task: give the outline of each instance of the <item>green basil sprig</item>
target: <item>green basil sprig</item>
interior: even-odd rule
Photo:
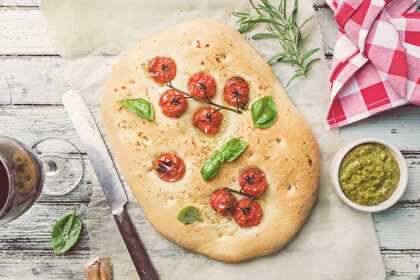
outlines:
[[[187,206],[180,211],[177,217],[178,220],[186,225],[191,224],[197,221],[202,222],[202,220],[200,216],[200,213],[198,209],[192,206]]]
[[[261,98],[254,101],[251,107],[251,111],[254,127],[263,129],[271,127],[277,119],[277,108],[275,102],[271,96],[265,96]]]
[[[203,179],[206,181],[213,179],[218,173],[223,163],[232,162],[242,154],[246,149],[248,145],[245,141],[243,141],[238,138],[233,138],[226,142],[220,151],[216,150],[211,156],[210,158],[205,161],[200,171]]]
[[[243,141],[238,138],[233,138],[224,144],[224,145],[221,150],[221,160],[224,162],[232,162],[244,152],[248,145],[245,141]]]
[[[60,255],[66,252],[73,247],[79,238],[82,227],[82,223],[79,217],[75,215],[75,211],[72,213],[66,214],[57,221],[55,223],[53,226],[52,235],[51,245],[55,255]]]
[[[200,171],[200,172],[202,176],[205,181],[208,181],[215,177],[220,169],[223,162],[223,160],[222,155],[220,151],[216,150],[210,157],[210,158],[205,161]]]
[[[142,98],[138,98],[136,99],[124,99],[119,102],[122,107],[142,118],[152,121],[154,118],[154,110],[152,104],[148,101]]]

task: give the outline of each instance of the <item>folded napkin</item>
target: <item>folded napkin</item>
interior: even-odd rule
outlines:
[[[328,127],[335,128],[363,119],[380,112],[409,103],[420,105],[420,12],[416,12],[417,0],[327,0],[327,4],[334,12],[335,18],[339,28],[339,35],[335,46],[332,71],[330,76],[331,90],[331,98],[327,121]]]

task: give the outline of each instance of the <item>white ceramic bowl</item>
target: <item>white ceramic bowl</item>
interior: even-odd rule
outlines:
[[[389,208],[395,204],[401,197],[405,191],[407,187],[408,175],[408,170],[406,162],[403,156],[399,150],[394,146],[389,143],[379,139],[373,138],[364,138],[353,142],[346,145],[337,152],[334,157],[331,164],[330,171],[330,176],[336,192],[339,197],[349,206],[355,209],[366,212],[377,212],[382,211]],[[339,181],[339,172],[342,161],[347,154],[349,152],[355,147],[359,145],[365,143],[378,143],[382,144],[388,148],[391,152],[397,161],[399,166],[400,172],[400,178],[399,183],[397,187],[389,198],[383,202],[377,205],[373,206],[366,206],[358,204],[353,202],[348,198],[345,195],[341,188]]]

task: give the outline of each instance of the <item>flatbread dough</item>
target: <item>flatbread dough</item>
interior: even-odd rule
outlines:
[[[230,27],[212,20],[196,20],[174,26],[140,43],[135,50],[116,65],[106,83],[102,104],[102,119],[105,129],[122,172],[149,220],[159,233],[183,247],[221,261],[237,262],[272,253],[284,247],[296,234],[303,225],[316,201],[320,162],[318,146],[308,126],[289,100],[270,67],[245,40],[241,35]],[[203,104],[190,100],[188,110],[178,119],[168,118],[162,114],[158,103],[160,96],[166,88],[155,83],[147,74],[147,63],[155,56],[171,56],[177,64],[177,74],[172,83],[179,88],[187,90],[188,78],[197,71],[208,71],[215,77],[217,84],[217,94],[213,101],[223,103],[223,88],[226,80],[234,76],[243,77],[250,84],[250,100],[267,95],[274,97],[278,110],[278,120],[270,129],[257,129],[253,127],[250,109],[241,114],[223,110],[224,119],[219,133],[214,136],[206,136],[192,125],[192,115]],[[217,188],[226,187],[239,189],[238,179],[240,170],[248,166],[257,166],[265,172],[269,187],[263,197],[259,199],[264,212],[263,219],[258,226],[250,228],[240,228],[232,219],[218,215],[209,205],[210,194]],[[245,153],[233,163],[224,164],[217,177],[208,183],[201,178],[200,169],[206,159],[232,137],[240,137],[250,145]],[[172,183],[161,181],[152,168],[152,161],[163,152],[176,152],[186,163],[186,173],[182,180]],[[121,108],[118,101],[124,98],[133,98],[143,97],[153,104],[156,114],[154,122],[149,122]],[[199,209],[203,220],[186,226],[177,220],[178,211],[191,204]]]

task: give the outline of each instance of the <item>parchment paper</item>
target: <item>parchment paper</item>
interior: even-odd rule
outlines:
[[[315,65],[308,78],[293,83],[287,90],[290,97],[309,122],[321,147],[322,167],[319,201],[303,230],[283,251],[270,256],[239,264],[224,264],[184,250],[161,237],[150,225],[128,191],[130,197],[129,212],[162,279],[227,280],[261,279],[270,280],[288,279],[293,280],[373,280],[386,278],[374,229],[370,215],[351,210],[337,198],[329,181],[328,170],[330,159],[341,144],[336,130],[326,131],[324,121],[328,103],[328,71],[325,60]],[[135,42],[168,26],[192,18],[209,17],[234,24],[229,12],[233,9],[248,7],[248,1],[233,0],[223,1],[174,0],[158,1],[112,0],[105,1],[99,0],[42,0],[42,10],[47,20],[51,40],[60,54],[68,58],[65,74],[67,80],[73,88],[82,91],[96,117],[98,111],[103,82],[112,65],[121,53]],[[95,184],[86,222],[88,229],[92,255],[111,255],[114,265],[115,280],[137,279],[137,275],[99,187]],[[307,47],[320,47],[322,43],[318,25],[314,21],[305,31],[310,35]],[[252,43],[263,56],[268,56],[278,50],[276,42],[264,41]],[[292,73],[292,68],[281,64],[274,68],[279,79],[284,85]],[[309,1],[301,1],[300,18],[314,14]]]

